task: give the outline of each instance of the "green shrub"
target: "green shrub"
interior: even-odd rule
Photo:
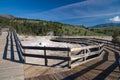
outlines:
[[[113,34],[112,37],[113,38],[112,41],[116,43],[120,43],[120,30],[116,29]]]

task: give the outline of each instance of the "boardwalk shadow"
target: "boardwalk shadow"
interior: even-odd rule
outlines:
[[[71,75],[67,77],[66,77],[63,79],[61,80],[73,80],[83,75],[96,67],[102,64],[106,61],[108,60],[108,52],[105,50],[104,49],[105,53],[102,60],[90,66],[89,66],[86,68]]]
[[[68,62],[66,61],[62,61],[56,64],[54,64],[51,66],[49,67],[54,67],[59,66],[63,68],[67,66],[68,65],[62,66],[59,65],[66,63],[64,62]]]
[[[8,58],[7,57],[8,48],[9,36],[10,33],[8,32],[6,39],[6,44],[4,49],[3,58],[4,59]]]
[[[10,41],[11,45],[10,43],[11,53],[11,61],[15,61],[14,50],[13,42],[12,33],[10,33]]]
[[[113,70],[117,68],[118,66],[119,68],[119,61],[118,63],[119,53],[109,48],[106,48],[109,50],[113,52],[114,52],[115,58],[115,62],[106,69],[103,71],[97,76],[92,80],[99,80],[97,79],[104,80],[111,72],[115,71]],[[119,77],[119,76],[118,75],[118,77]]]
[[[14,37],[15,43],[16,45],[16,49],[18,54],[19,60],[20,63],[24,63],[24,60],[22,55],[23,53],[17,42],[16,38],[15,40],[15,34]]]
[[[14,45],[13,41],[14,41],[14,39],[12,34],[12,32],[8,32],[8,34],[6,38],[6,44],[4,49],[4,53],[3,53],[3,59],[5,59],[5,60],[9,60],[14,62],[23,63],[24,61],[19,51],[17,45]],[[18,59],[16,61],[15,56],[18,56],[20,58]],[[8,50],[9,44],[8,44],[10,42],[10,50]],[[16,46],[17,51],[14,50]],[[7,56],[10,55],[10,58],[8,58]],[[10,51],[10,53],[7,52]],[[15,53],[15,52],[17,52]],[[16,44],[16,43],[15,44]]]

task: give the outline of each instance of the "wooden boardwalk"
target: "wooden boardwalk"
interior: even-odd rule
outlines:
[[[3,33],[0,37],[0,80],[24,80],[24,72],[23,65],[20,59],[20,57],[17,52],[16,46],[14,42],[14,39],[11,33],[8,34],[7,32],[3,32]]]
[[[78,66],[68,71],[61,72],[47,75],[35,77],[33,78],[29,78],[25,80],[38,80],[36,79],[41,80],[118,80],[120,76],[120,73],[118,64],[116,60],[119,59],[116,57],[119,57],[119,51],[116,50],[109,47],[105,47],[104,52],[105,50],[105,55],[104,53],[103,58],[100,58],[84,64]]]
[[[89,62],[85,63],[81,65],[79,65],[71,69],[66,70],[62,70],[51,67],[47,67],[35,65],[25,64],[22,56],[19,52],[16,45],[14,38],[11,33],[8,34],[4,32],[0,38],[0,80],[35,80],[119,80],[120,76],[120,66],[118,63],[118,59],[120,56],[120,50],[116,49],[115,49],[112,47],[105,46],[104,49],[104,54],[102,54],[102,57],[95,59]]]

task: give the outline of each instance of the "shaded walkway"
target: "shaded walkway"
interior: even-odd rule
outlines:
[[[23,59],[22,61],[19,53],[18,53],[16,44],[15,44],[13,35],[10,31],[9,33],[5,32],[1,35],[3,36],[0,36],[0,45],[1,43],[0,48],[0,80],[24,80],[24,76],[23,63],[22,65],[23,61]]]
[[[118,63],[119,51],[118,51],[115,49],[109,47],[105,47],[104,49],[104,53],[103,58],[100,58],[84,64],[78,66],[68,71],[57,73],[47,75],[35,77],[30,79],[31,78],[25,80],[37,80],[35,79],[44,80],[118,80],[120,76],[120,72]]]
[[[70,70],[62,72],[57,72],[53,74],[42,75],[35,77],[31,79],[25,79],[28,80],[37,80],[35,79],[42,80],[118,80],[118,79],[120,76],[120,69],[118,64],[118,60],[120,52],[117,50],[110,47],[105,47],[104,49],[104,53],[103,57],[99,58],[94,60],[78,66]],[[0,79],[3,80],[24,80],[24,74],[23,65],[24,61],[20,50],[17,46],[16,42],[12,33],[10,32],[8,33],[3,33],[2,36],[0,36],[0,69]],[[43,74],[48,72],[52,68],[46,68],[46,72],[43,73]],[[55,64],[58,65],[65,62],[60,62],[62,63]],[[41,71],[44,69],[42,68],[39,70]],[[54,64],[53,66],[55,66]],[[37,71],[37,68],[36,69]]]
[[[21,53],[18,48],[16,44],[16,42],[12,33],[10,32],[8,32],[6,39],[6,44],[4,49],[3,58],[4,59],[9,60],[15,62],[24,63],[24,60]]]

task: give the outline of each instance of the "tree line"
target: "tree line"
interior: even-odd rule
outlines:
[[[0,26],[3,28],[14,28],[17,32],[19,34],[27,35],[44,36],[48,34],[50,32],[52,32],[54,36],[65,36],[63,35],[68,36],[104,36],[108,35],[106,36],[111,36],[113,37],[112,41],[115,42],[119,42],[120,44],[120,27],[112,27],[96,28],[89,28],[91,29],[84,27],[86,26],[80,25],[82,26],[76,26],[67,24],[63,24],[58,22],[47,21],[39,20],[28,19],[22,18],[16,18],[12,19],[4,18],[0,17]]]
[[[20,18],[10,19],[4,18],[0,18],[0,24],[2,27],[6,27],[13,28],[17,31],[17,33],[21,34],[30,35],[35,35],[40,36],[38,35],[43,36],[44,34],[44,36],[48,34],[50,32],[51,32],[55,35],[53,36],[65,36],[63,35],[72,36],[83,36],[98,35],[102,35],[91,31],[87,29],[82,25],[80,26],[76,26],[67,24],[63,24],[58,22],[47,21],[39,20],[28,19]]]

